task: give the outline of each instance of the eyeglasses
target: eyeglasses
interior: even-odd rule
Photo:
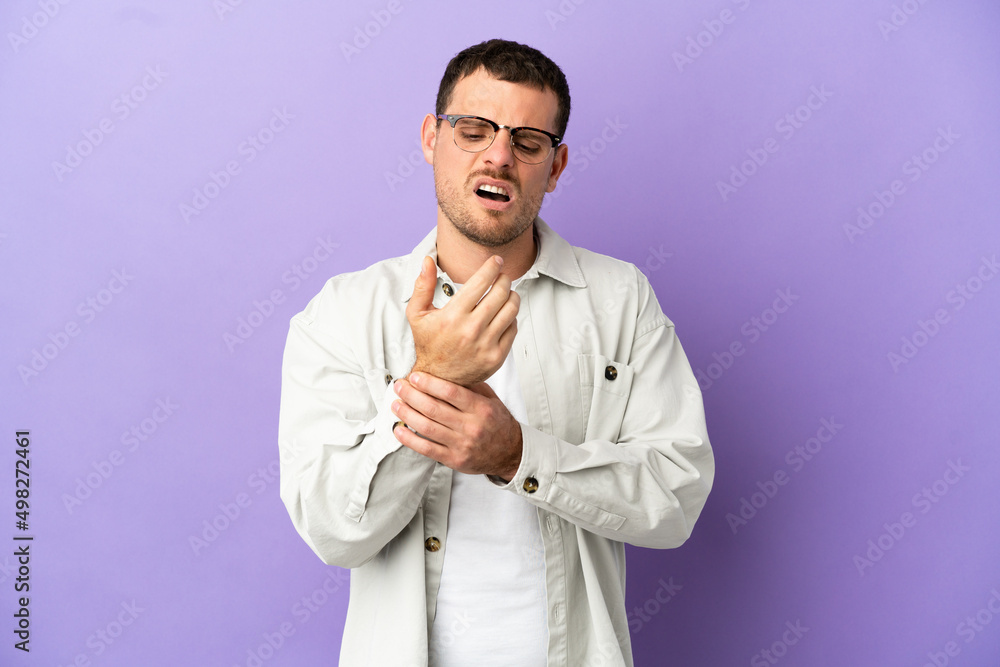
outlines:
[[[519,161],[528,164],[538,164],[545,161],[560,141],[561,137],[539,129],[527,127],[511,127],[498,124],[491,120],[471,115],[460,115],[438,114],[436,118],[448,121],[453,129],[453,136],[456,146],[465,151],[474,153],[483,151],[491,146],[499,130],[503,127],[509,131],[512,152]]]

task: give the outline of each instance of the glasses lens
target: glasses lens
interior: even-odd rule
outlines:
[[[493,127],[489,123],[471,118],[463,118],[456,121],[454,128],[455,141],[459,148],[467,151],[474,152],[485,150],[492,142],[494,135]]]
[[[552,147],[552,140],[544,134],[533,130],[521,129],[516,132],[512,139],[514,153],[517,158],[528,164],[538,164],[547,158]]]

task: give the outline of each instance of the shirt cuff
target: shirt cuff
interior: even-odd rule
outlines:
[[[487,475],[491,482],[505,489],[530,499],[542,501],[548,498],[554,476],[556,444],[553,437],[522,423],[520,424],[522,436],[522,449],[520,465],[513,478],[506,483],[500,478],[494,475]]]
[[[360,469],[349,499],[345,514],[348,518],[359,522],[365,511],[371,484],[379,465],[385,457],[396,451],[402,446],[392,433],[394,426],[399,420],[391,410],[391,403],[398,398],[393,388],[394,382],[390,382],[379,404],[376,416],[369,424],[370,432],[375,436],[371,441],[370,451],[364,463]]]
[[[394,452],[402,446],[393,434],[394,426],[401,421],[392,411],[391,407],[394,400],[400,400],[394,389],[395,379],[386,386],[375,420],[375,432],[379,437],[379,441],[385,443],[385,448],[380,448],[383,455]]]

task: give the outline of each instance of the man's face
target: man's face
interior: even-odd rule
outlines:
[[[553,190],[566,163],[567,149],[563,144],[540,164],[530,165],[516,159],[511,150],[509,130],[500,129],[490,147],[478,153],[465,152],[455,144],[452,127],[443,119],[439,125],[431,114],[424,121],[423,142],[425,156],[433,165],[440,221],[450,224],[465,237],[480,245],[493,248],[507,245],[529,230],[540,209],[544,194]],[[449,105],[443,113],[476,115],[500,124],[513,127],[527,126],[556,133],[555,120],[558,102],[554,92],[497,80],[482,69],[456,83]],[[506,191],[509,200],[487,194],[478,188],[484,184],[497,186]]]

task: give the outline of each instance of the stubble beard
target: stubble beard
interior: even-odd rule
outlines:
[[[536,196],[525,196],[519,187],[514,188],[517,195],[514,209],[506,211],[499,211],[483,208],[477,212],[472,211],[474,203],[463,200],[462,195],[451,182],[446,182],[435,178],[435,187],[438,205],[445,216],[460,233],[472,242],[485,247],[496,248],[508,245],[514,241],[532,225],[540,210],[544,195],[544,191]],[[477,174],[474,176],[485,176],[510,183],[510,180],[494,174]],[[505,225],[502,220],[507,215],[511,221]]]

